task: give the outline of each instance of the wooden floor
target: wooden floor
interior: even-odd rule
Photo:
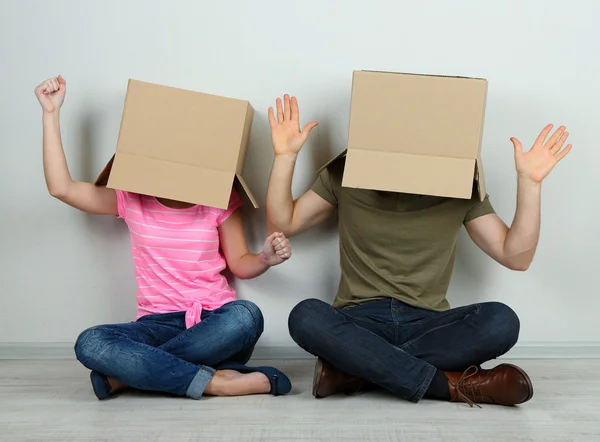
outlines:
[[[376,392],[350,398],[344,396],[315,400],[310,393],[313,362],[308,360],[277,362],[278,366],[288,373],[294,385],[293,393],[284,397],[259,396],[235,398],[205,398],[200,401],[140,393],[127,393],[107,401],[98,401],[92,393],[87,371],[74,361],[68,360],[0,361],[0,441],[212,441],[216,442],[261,441],[455,441],[467,442],[504,441],[587,441],[600,442],[600,360],[525,360],[518,363],[530,373],[535,389],[534,399],[523,406],[511,408],[485,405],[480,409],[461,404],[430,401],[412,404],[381,392]]]

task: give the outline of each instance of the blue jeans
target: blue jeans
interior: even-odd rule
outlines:
[[[136,389],[163,392],[200,399],[215,371],[214,367],[221,363],[232,361],[244,364],[250,359],[255,345],[263,331],[263,317],[259,308],[249,301],[239,300],[228,303],[213,311],[202,311],[201,322],[186,330],[185,312],[149,315],[142,317],[135,322],[95,326],[82,332],[75,345],[76,357],[84,366]]]
[[[324,302],[316,299],[308,299],[297,305],[289,315],[289,334],[301,348],[325,360],[344,372],[362,378],[399,396],[417,403],[425,394],[437,370],[452,371],[462,371],[472,365],[478,365],[504,354],[517,342],[520,325],[519,320],[514,311],[504,304],[492,302],[478,304],[437,312],[412,307],[395,299],[378,300],[344,308],[335,308]]]

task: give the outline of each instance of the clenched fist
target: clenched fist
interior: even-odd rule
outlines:
[[[272,233],[266,240],[262,251],[263,261],[270,266],[276,266],[288,260],[291,256],[291,247],[289,241],[283,233]]]
[[[64,101],[66,92],[66,81],[60,76],[58,76],[45,81],[35,88],[34,92],[45,113],[52,113],[58,111],[61,107]]]

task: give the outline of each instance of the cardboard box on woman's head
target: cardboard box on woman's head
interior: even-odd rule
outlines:
[[[487,83],[486,79],[429,75],[363,71],[354,71],[353,79],[348,143],[347,149],[324,166],[319,171],[341,156],[347,155],[342,183],[344,187],[368,189],[466,199],[472,198],[475,188],[479,199],[483,200],[486,194],[481,157],[481,149],[487,93]]]
[[[231,190],[236,180],[241,191],[247,195],[254,207],[258,207],[255,199],[242,176],[254,111],[249,102],[133,80],[129,80],[116,152],[96,181],[96,185],[168,199],[226,209],[230,198]]]

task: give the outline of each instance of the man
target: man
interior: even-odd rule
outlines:
[[[275,158],[269,184],[266,207],[269,231],[282,231],[289,238],[322,222],[337,209],[339,218],[341,281],[333,306],[316,299],[304,300],[292,310],[289,319],[289,333],[299,346],[318,357],[312,394],[319,399],[341,391],[349,395],[378,385],[409,401],[417,402],[424,397],[474,404],[485,403],[512,405],[527,402],[533,395],[532,383],[524,371],[515,365],[501,364],[490,370],[482,369],[480,365],[505,353],[517,342],[520,324],[514,311],[503,303],[489,302],[450,309],[446,295],[453,268],[457,238],[463,224],[476,245],[492,258],[510,270],[525,271],[531,264],[539,238],[541,182],[569,152],[572,146],[563,147],[569,135],[562,126],[548,138],[553,126],[544,128],[530,151],[524,152],[520,142],[513,138],[518,183],[517,210],[510,228],[495,214],[487,195],[483,201],[475,196],[468,200],[341,187],[345,158],[340,158],[324,169],[310,190],[294,201],[292,197],[291,184],[296,158],[316,122],[309,123],[301,131],[297,99],[284,95],[284,103],[277,98],[277,120],[271,107],[269,114]]]

